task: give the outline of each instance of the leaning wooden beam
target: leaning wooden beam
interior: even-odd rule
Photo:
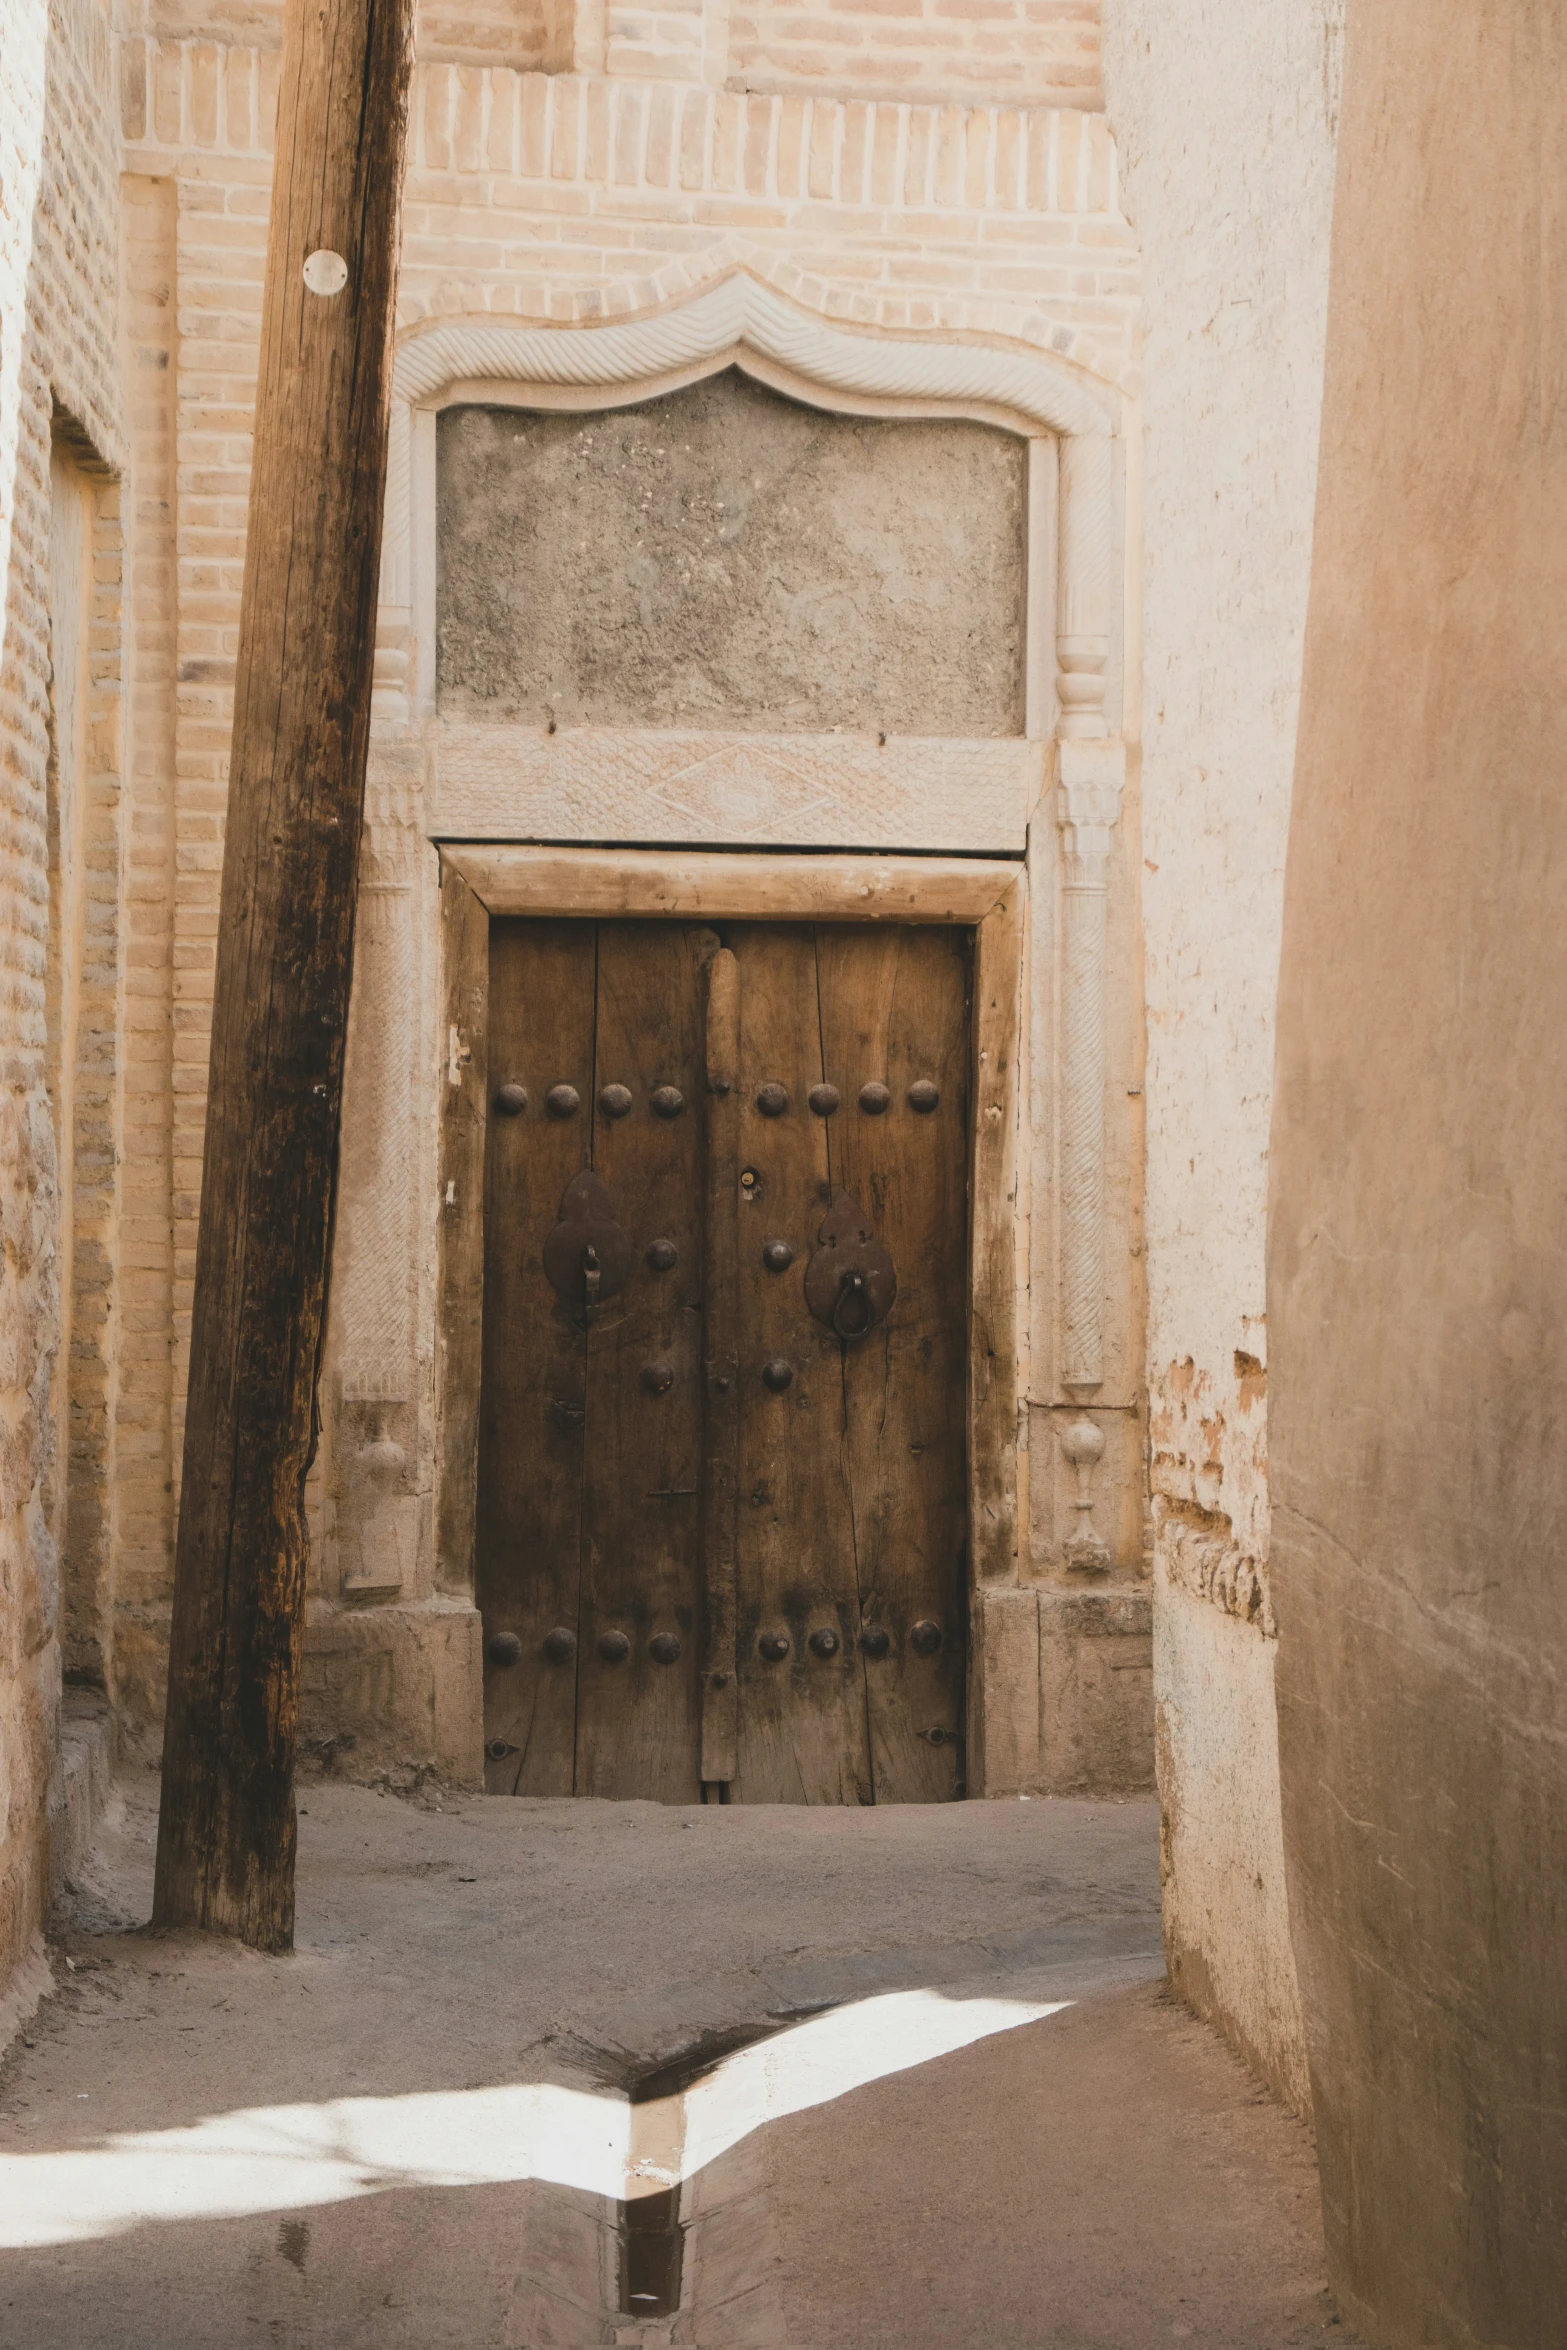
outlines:
[[[274,1952],[292,1946],[295,1831],[293,1775],[306,1583],[305,1480],[313,1449],[371,698],[373,644],[390,399],[398,234],[412,48],[413,0],[287,0],[236,686],[172,1630],[154,1923],[222,1931]]]

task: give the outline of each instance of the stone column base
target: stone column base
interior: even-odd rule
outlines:
[[[479,1613],[465,1600],[437,1598],[411,1604],[344,1609],[327,1602],[312,1603],[307,1624],[301,1705],[300,1763],[339,1767],[356,1782],[384,1778],[403,1786],[426,1779],[473,1790],[483,1787],[482,1639]]]
[[[990,1798],[1042,1795],[1106,1796],[1146,1791],[1153,1787],[1152,1615],[1150,1594],[1137,1590],[1066,1591],[993,1586],[977,1592],[973,1610],[969,1734],[969,1795]]]

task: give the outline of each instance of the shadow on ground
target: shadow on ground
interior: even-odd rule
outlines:
[[[684,2085],[700,2067],[822,2011],[927,1987],[959,2000],[1071,2005],[835,2093],[756,2125],[679,2188],[679,2308],[654,2318],[629,2311],[619,2203],[572,2183],[402,2187],[239,2217],[164,2220],[93,2239],[0,2251],[0,2347],[11,2350],[195,2350],[246,2342],[340,2350],[525,2350],[563,2344],[699,2344],[714,2350],[1137,2350],[1186,2341],[1228,2350],[1352,2344],[1327,2305],[1310,2138],[1164,1990],[1157,1939],[1157,1823],[1151,1803],[1045,1803],[851,1811],[698,1809],[465,1799],[443,1809],[322,1782],[302,1793],[298,1953],[280,1962],[196,1938],[148,1935],[154,1782],[131,1779],[63,1924],[55,1959],[62,1986],[0,2071],[0,2159],[85,2149],[246,2109],[537,2084],[609,2098]],[[491,2152],[476,2121],[473,2169]]]

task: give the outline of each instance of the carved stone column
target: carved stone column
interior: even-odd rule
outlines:
[[[1107,983],[1107,899],[1110,857],[1125,778],[1125,744],[1109,735],[1105,705],[1111,644],[1115,507],[1112,443],[1106,436],[1084,435],[1062,441],[1057,644],[1059,720],[1057,810],[1061,847],[1061,1063],[1058,1175],[1060,1248],[1061,1384],[1075,1403],[1087,1404],[1103,1382],[1103,1305],[1105,1285],[1105,1108]],[[1062,1432],[1062,1447],[1077,1476],[1079,1527],[1066,1548],[1069,1564],[1091,1570],[1109,1565],[1109,1550],[1093,1527],[1091,1484],[1105,1445],[1093,1423],[1081,1415]]]
[[[340,1590],[347,1596],[406,1591],[414,1582],[418,1545],[416,1394],[417,1235],[415,1189],[420,973],[416,879],[417,835],[389,806],[376,807],[373,784],[362,855],[345,1079],[332,1299],[339,1373],[334,1455]]]
[[[1105,711],[1112,619],[1114,512],[1113,444],[1106,434],[1068,435],[1061,440],[1057,602],[1058,734],[1062,742],[1104,738],[1108,731]]]
[[[1108,868],[1124,778],[1124,751],[1119,741],[1094,744],[1062,743],[1057,805],[1062,855],[1062,1056],[1059,1170],[1060,1196],[1062,1333],[1061,1382],[1074,1395],[1091,1393],[1102,1383],[1105,1189],[1105,1090]]]

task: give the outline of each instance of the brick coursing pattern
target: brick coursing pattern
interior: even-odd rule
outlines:
[[[713,72],[707,50],[725,12],[687,0],[599,0],[596,53],[575,63],[618,76],[718,82],[742,91],[801,91],[831,96],[990,100],[1028,106],[1099,108],[1103,102],[1099,0],[731,0],[724,53]],[[417,0],[416,47],[420,61],[499,66],[521,72],[564,69],[571,64],[566,10],[542,0]],[[277,50],[281,40],[282,0],[209,0],[205,7],[157,0],[121,15],[125,28],[250,50]]]
[[[85,930],[77,1070],[75,1279],[78,1339],[68,1489],[104,1499],[114,1416],[118,943],[121,820],[120,621],[123,584],[117,478],[124,451],[117,393],[116,322],[118,129],[110,17],[94,0],[0,0],[0,593],[4,593],[0,645],[0,1982],[39,1928],[47,1883],[46,1805],[61,1687],[60,1562],[44,1504],[50,1486],[68,1482],[52,1457],[57,1382],[65,1375],[59,1331],[60,1268],[71,1239],[58,1230],[58,1169],[50,1104],[46,993],[49,946],[48,795],[50,654],[48,608],[51,439],[58,429],[84,459],[95,489],[88,613],[84,875]],[[85,1524],[89,1572],[112,1539],[112,1526]]]
[[[173,179],[126,173],[121,182],[122,356],[127,412],[135,453],[130,524],[136,547],[136,591],[127,647],[131,740],[124,1002],[124,1132],[120,1250],[120,1322],[117,1433],[117,1524],[112,1652],[116,1696],[135,1719],[154,1719],[161,1708],[174,1518],[172,1445],[174,1280],[171,1127],[176,756],[175,627],[177,346],[176,331],[177,186]]]
[[[730,75],[747,89],[807,88],[913,98],[928,92],[1002,100],[1035,107],[1098,107],[1102,104],[1099,11],[1095,0],[834,0],[737,0],[730,23]]]

